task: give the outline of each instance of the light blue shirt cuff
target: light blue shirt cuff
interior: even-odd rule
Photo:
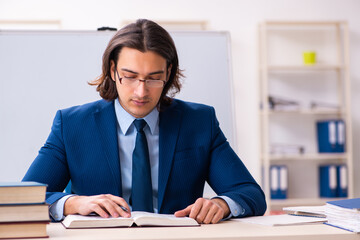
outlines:
[[[72,196],[76,196],[74,195],[67,195],[61,198],[50,206],[49,211],[50,214],[52,218],[56,221],[60,221],[64,219],[63,211],[64,209],[64,205],[67,199]]]
[[[230,214],[225,218],[222,220],[226,220],[232,217],[237,217],[244,214],[245,213],[245,209],[241,207],[242,206],[230,198],[226,196],[217,196],[213,198],[220,198],[224,200],[228,205],[230,210]]]

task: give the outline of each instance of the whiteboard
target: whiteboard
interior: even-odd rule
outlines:
[[[0,181],[20,181],[48,137],[54,116],[57,110],[101,99],[93,86],[89,86],[87,83],[101,74],[102,55],[107,43],[115,32],[80,31],[0,31],[0,177]],[[225,32],[175,32],[171,33],[178,50],[180,66],[184,71],[185,77],[182,90],[177,98],[189,101],[202,103],[214,106],[221,128],[232,146],[236,146],[236,138],[235,123],[233,114],[231,62],[229,33]]]

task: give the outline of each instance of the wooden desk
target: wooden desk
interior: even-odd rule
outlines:
[[[124,228],[81,229],[66,229],[59,223],[49,223],[47,230],[48,234],[51,240],[67,240],[72,239],[81,240],[102,239],[100,240],[111,239],[124,239],[139,240],[143,239],[160,240],[164,239],[169,240],[179,240],[219,239],[223,240],[248,239],[254,240],[261,239],[274,239],[278,240],[287,239],[296,240],[300,239],[313,240],[334,240],[336,239],[341,240],[360,239],[360,234],[357,234],[323,224],[288,226],[280,226],[274,227],[251,224],[239,222],[235,220],[228,221],[213,225],[202,225],[199,227],[146,227]]]

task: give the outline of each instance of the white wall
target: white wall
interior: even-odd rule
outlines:
[[[61,20],[63,29],[95,29],[101,26],[111,26],[118,27],[124,21],[140,18],[148,18],[154,20],[168,21],[185,20],[208,21],[208,30],[225,30],[230,31],[232,39],[233,68],[238,132],[238,146],[236,150],[256,179],[260,180],[260,168],[258,148],[259,139],[258,134],[258,82],[257,63],[258,57],[257,28],[259,22],[266,20],[345,20],[349,22],[350,32],[350,56],[352,85],[354,149],[355,173],[360,167],[360,150],[358,146],[360,142],[360,111],[357,111],[357,105],[360,101],[360,68],[356,67],[360,59],[360,20],[358,16],[360,9],[360,1],[356,0],[224,0],[185,0],[179,1],[157,0],[134,0],[130,1],[116,0],[32,0],[0,0],[0,20]],[[356,195],[360,197],[360,183],[360,175],[355,174]]]

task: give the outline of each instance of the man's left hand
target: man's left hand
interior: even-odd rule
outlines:
[[[194,204],[190,205],[184,209],[176,212],[173,214],[177,217],[183,217],[188,216],[191,218],[195,219],[198,223],[202,224],[217,223],[222,219],[226,217],[230,214],[230,210],[227,204],[224,200],[220,198],[208,199],[202,198],[198,198]]]

